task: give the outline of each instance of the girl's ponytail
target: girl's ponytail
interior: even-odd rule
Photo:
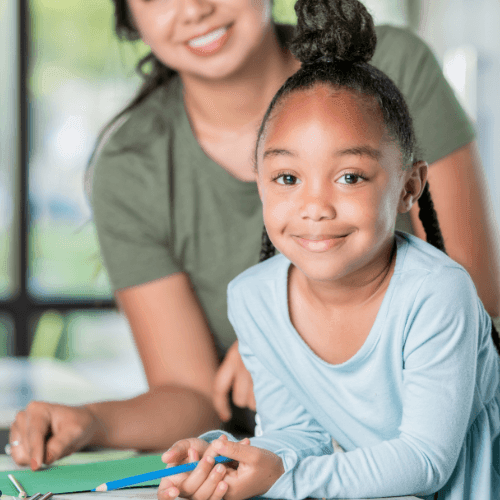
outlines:
[[[324,61],[363,62],[369,62],[374,54],[377,41],[372,17],[363,5],[358,0],[298,0],[295,6],[297,17],[296,35],[290,46],[291,53],[303,63],[308,63],[323,59]]]
[[[261,249],[259,258],[259,262],[262,262],[274,256],[275,254],[275,248],[270,239],[267,232],[265,225],[262,232]]]
[[[423,225],[426,235],[427,242],[446,253],[444,242],[440,228],[437,216],[430,193],[428,184],[427,182],[421,196],[418,201],[419,209],[419,218]]]

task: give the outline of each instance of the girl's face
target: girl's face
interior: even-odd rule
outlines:
[[[223,78],[230,75],[242,67],[250,55],[256,52],[271,29],[271,0],[127,0],[136,27],[141,35],[142,40],[149,46],[157,58],[171,68],[181,73],[188,73],[204,78]]]
[[[380,109],[370,98],[361,98],[348,91],[334,91],[326,86],[319,85],[311,90],[296,92],[287,97],[271,117],[258,151],[258,186],[263,204],[264,220],[269,236],[275,247],[309,278],[320,281],[359,278],[376,268],[392,243],[397,212],[407,211],[418,197],[425,182],[427,168],[425,162],[420,162],[411,169],[403,170],[400,150],[387,136]]]

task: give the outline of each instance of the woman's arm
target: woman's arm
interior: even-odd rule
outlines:
[[[500,244],[498,229],[484,172],[481,162],[476,142],[472,142],[435,162],[430,166],[428,174],[430,190],[440,225],[448,255],[467,269],[474,282],[480,297],[488,313],[493,317],[500,317]],[[415,234],[425,240],[425,232],[418,216],[419,207],[415,204],[410,213]]]
[[[212,336],[186,273],[177,274],[138,286],[117,291],[116,296],[119,305],[127,317],[133,332],[135,341],[141,357],[150,389],[146,394],[125,402],[98,403],[89,407],[102,423],[102,431],[92,440],[92,444],[103,444],[107,446],[159,450],[167,448],[176,440],[218,427],[219,423],[211,402],[213,385],[218,363]]]
[[[218,364],[212,337],[187,275],[180,273],[168,277],[117,292],[117,300],[129,319],[144,366],[150,388],[148,392],[130,400],[96,403],[80,407],[70,407],[39,402],[30,404],[26,410],[19,413],[11,429],[11,441],[17,440],[22,444],[12,449],[12,455],[18,464],[30,464],[36,470],[43,462],[50,463],[88,444],[120,448],[135,448],[143,450],[163,450],[179,439],[198,434],[217,427],[220,422],[211,403],[211,391]]]

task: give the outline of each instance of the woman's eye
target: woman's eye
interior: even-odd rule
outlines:
[[[363,179],[364,178],[359,175],[352,173],[349,173],[345,174],[340,178],[338,182],[344,184],[348,184],[353,185],[351,184],[356,184],[363,180]]]
[[[275,179],[278,184],[287,185],[294,185],[300,182],[298,178],[290,174],[282,174]]]

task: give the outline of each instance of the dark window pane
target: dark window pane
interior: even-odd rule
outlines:
[[[9,356],[13,354],[14,341],[14,323],[11,316],[6,314],[0,314],[0,358],[2,357]]]

